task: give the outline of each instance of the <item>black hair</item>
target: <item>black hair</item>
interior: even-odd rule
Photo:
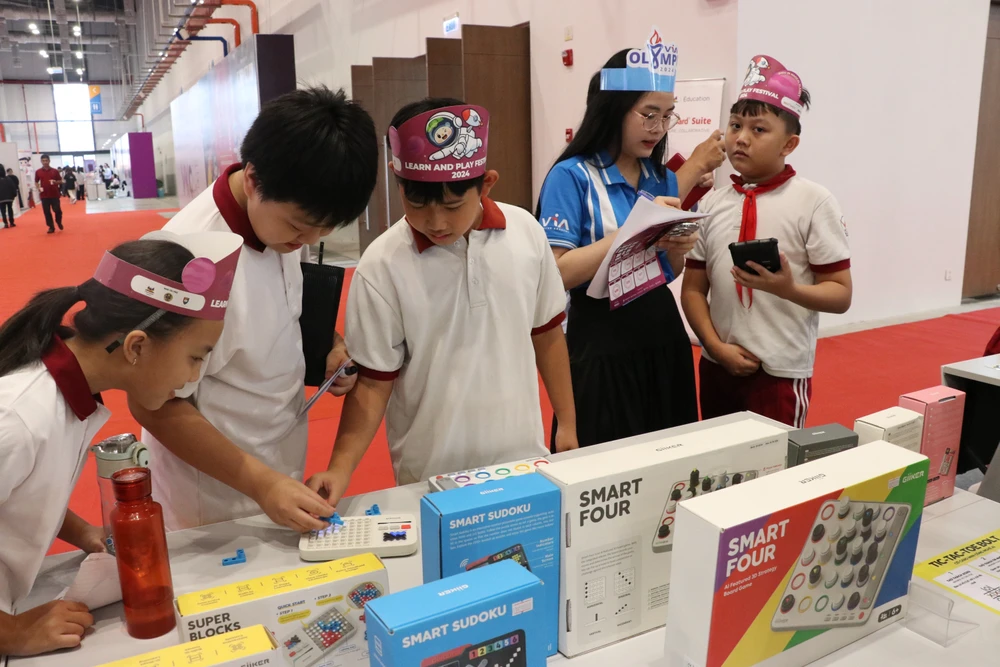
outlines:
[[[49,159],[51,160],[50,156],[47,154],[42,154],[40,157],[40,159]]]
[[[616,162],[622,151],[622,128],[625,117],[646,93],[645,91],[602,91],[600,85],[601,74],[599,70],[592,76],[589,84],[584,117],[572,140],[556,160],[557,163],[580,155],[591,157],[602,151],[608,151],[610,163],[598,165],[606,168]],[[663,158],[667,142],[666,134],[654,148],[649,158],[658,176],[663,177],[665,173]],[[627,55],[631,49],[623,49],[612,56],[601,68],[627,68]],[[540,202],[535,211],[536,217],[540,217]]]
[[[378,148],[374,123],[371,117],[357,102],[348,100],[343,90],[332,91],[324,86],[291,91],[266,103],[251,126],[241,144],[242,166],[253,165],[261,199],[294,204],[301,208],[316,227],[333,228],[349,224],[365,210],[376,183]]]
[[[62,287],[39,292],[21,309],[0,326],[0,376],[6,375],[24,366],[40,360],[55,336],[65,339],[76,336],[89,343],[102,343],[114,334],[125,335],[157,311],[156,307],[134,300],[91,279],[76,287]],[[194,258],[189,250],[173,242],[161,240],[140,240],[123,243],[110,251],[116,257],[164,278],[179,282],[185,265]],[[166,338],[191,323],[193,318],[167,311],[163,316],[144,329],[152,338]],[[63,319],[71,308],[80,301],[85,303],[85,308],[75,314],[71,328],[62,324]]]
[[[403,187],[404,196],[409,201],[418,205],[429,203],[443,203],[446,194],[450,193],[457,197],[463,197],[468,190],[474,187],[481,194],[485,178],[485,174],[473,178],[446,182],[427,182],[411,180],[395,175],[396,182]],[[390,127],[397,129],[407,121],[418,115],[443,107],[465,105],[463,101],[456,98],[444,97],[429,97],[422,100],[408,104],[397,111],[390,122]]]
[[[769,112],[775,115],[784,122],[787,132],[791,135],[801,135],[801,126],[800,119],[788,111],[770,103],[756,100],[745,99],[737,101],[730,109],[731,115],[737,115],[743,117],[757,117]],[[798,101],[806,110],[811,106],[811,95],[804,87]]]

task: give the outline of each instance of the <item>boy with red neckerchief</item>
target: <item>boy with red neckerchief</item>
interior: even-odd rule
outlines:
[[[738,173],[731,188],[720,188],[703,201],[701,211],[711,214],[703,226],[699,240],[687,259],[682,295],[683,310],[704,348],[700,364],[700,405],[703,420],[747,409],[799,428],[804,426],[811,396],[819,312],[844,313],[851,306],[852,288],[846,226],[838,203],[826,188],[800,177],[785,161],[800,143],[800,117],[811,101],[798,76],[769,55],[753,57],[725,134],[726,154]],[[781,256],[781,269],[774,273],[753,262],[747,263],[759,276],[734,267],[728,244],[764,238],[777,238]]]

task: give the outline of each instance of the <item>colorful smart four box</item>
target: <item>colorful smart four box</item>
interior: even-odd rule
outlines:
[[[382,598],[368,606],[369,650],[372,667],[526,667],[543,666],[546,661],[546,640],[543,636],[543,614],[539,604],[545,592],[543,581],[517,563],[508,559],[491,566],[478,568]]]
[[[570,657],[664,625],[668,602],[673,605],[670,583],[671,559],[677,533],[676,516],[683,501],[705,495],[719,495],[730,487],[757,484],[759,478],[784,469],[787,450],[787,431],[752,420],[743,421],[552,463],[537,473],[553,481],[562,493],[563,524],[559,616],[559,651]]]
[[[928,475],[927,457],[881,441],[795,467],[750,484],[681,503],[678,515],[665,651],[670,667],[799,667],[828,654],[905,616]]]
[[[368,603],[389,593],[387,573],[381,561],[372,553],[331,561],[179,596],[175,602],[178,632],[183,642],[223,635],[261,623],[276,641],[278,658],[275,663],[293,667],[339,667],[368,665],[366,634],[366,608]]]
[[[546,654],[555,654],[558,649],[558,632],[561,496],[559,489],[550,481],[539,475],[529,474],[435,493],[424,497],[421,503],[421,514],[423,579],[425,583],[509,560],[518,564],[543,580],[545,587],[537,604]]]

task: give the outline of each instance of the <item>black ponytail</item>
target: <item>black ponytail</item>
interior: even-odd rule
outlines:
[[[7,320],[0,329],[0,378],[26,365],[39,361],[55,336],[65,339],[76,336],[89,343],[104,342],[113,335],[127,334],[156,311],[155,307],[129,298],[91,279],[79,286],[51,289],[36,294],[27,305]],[[123,243],[110,251],[116,257],[170,280],[180,282],[184,266],[194,257],[187,249],[170,241],[154,240],[140,240]],[[144,330],[151,336],[166,338],[190,323],[191,318],[170,311]],[[69,310],[81,300],[86,306],[74,316],[72,327],[63,326],[62,322]]]
[[[614,164],[621,155],[622,145],[622,127],[625,117],[647,92],[641,91],[602,91],[600,87],[600,71],[592,76],[589,84],[584,118],[573,139],[557,159],[556,163],[581,155],[591,157],[602,151],[608,151],[610,159],[609,164],[598,164],[599,167],[606,168]],[[662,140],[655,146],[649,159],[660,178],[665,175],[663,160],[667,139],[666,133]],[[630,49],[624,49],[615,54],[605,63],[604,68],[625,68],[627,64],[627,55]],[[536,208],[535,217],[540,217],[540,201]]]

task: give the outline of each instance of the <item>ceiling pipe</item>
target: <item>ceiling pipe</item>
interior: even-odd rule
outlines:
[[[241,44],[241,28],[239,22],[231,18],[210,18],[205,21],[206,24],[228,24],[233,26],[234,30],[234,48],[238,48]]]
[[[137,112],[136,112],[132,115],[137,116],[139,116],[141,120],[141,131],[145,132],[145,127],[144,114]]]
[[[205,0],[205,4],[197,5],[193,4],[186,7],[184,14],[176,26],[166,45],[156,47],[161,53],[160,59],[152,68],[148,68],[145,78],[139,83],[133,87],[132,94],[121,115],[124,120],[130,118],[142,104],[145,98],[155,87],[180,56],[186,48],[187,42],[179,41],[178,31],[183,27],[189,26],[197,19],[203,27],[204,19],[210,18],[215,9],[219,6],[218,0]]]
[[[221,41],[223,48],[223,53],[224,57],[227,57],[229,51],[228,44],[224,38],[217,36],[211,36],[189,35],[185,41]]]
[[[221,0],[222,5],[244,6],[250,8],[251,18],[251,28],[253,34],[259,34],[259,17],[256,5],[252,0]]]

